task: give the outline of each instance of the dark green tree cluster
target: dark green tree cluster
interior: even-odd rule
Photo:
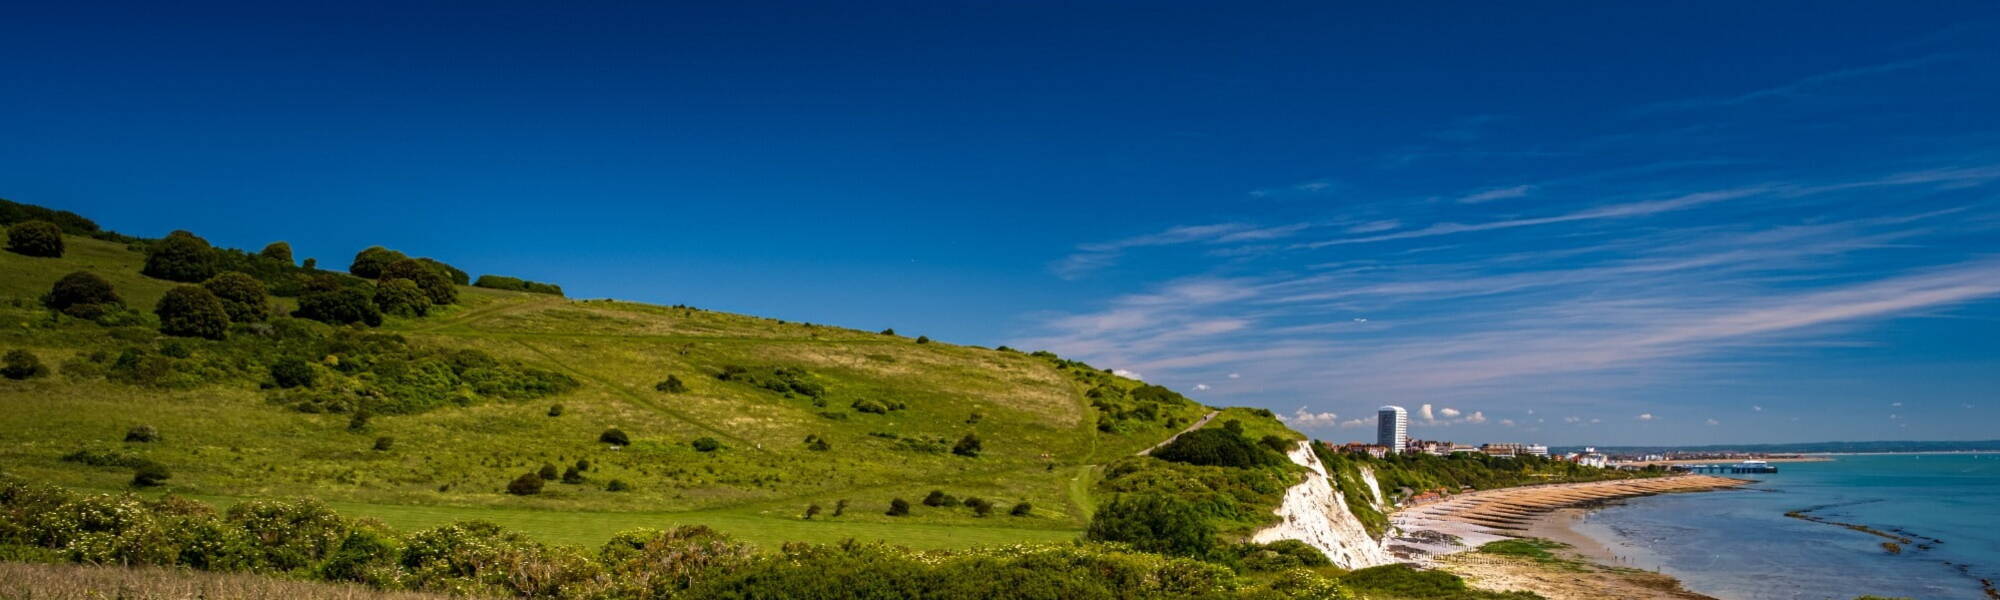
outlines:
[[[269,244],[259,252],[258,256],[267,260],[276,261],[289,265],[294,263],[293,251],[291,246],[288,242],[278,241]]]
[[[394,263],[409,258],[402,253],[379,246],[373,246],[360,251],[352,261],[348,270],[351,275],[368,279],[374,279],[379,277],[384,269]]]
[[[11,252],[33,257],[47,257],[51,258],[63,256],[65,249],[62,229],[52,222],[35,220],[15,224],[8,228],[6,249]]]
[[[378,274],[378,283],[400,280],[410,281],[423,291],[433,305],[448,305],[456,303],[457,289],[450,276],[432,265],[421,260],[403,259],[389,264],[381,269]]]
[[[530,281],[512,277],[487,274],[479,277],[472,285],[476,287],[562,296],[564,292],[559,285]]]
[[[69,274],[58,280],[52,287],[51,291],[42,298],[43,305],[49,309],[79,318],[95,319],[111,313],[123,310],[124,306],[111,284],[98,275],[85,271],[77,271]]]
[[[1153,451],[1150,456],[1163,460],[1196,465],[1247,468],[1279,465],[1286,461],[1283,457],[1264,445],[1251,441],[1238,432],[1225,428],[1206,428],[1184,433],[1171,442]]]
[[[0,199],[0,226],[9,226],[25,222],[36,221],[51,223],[57,226],[62,233],[119,242],[132,241],[129,237],[102,230],[94,221],[72,212],[55,210],[44,207]]]
[[[299,298],[298,307],[291,316],[337,325],[356,324],[379,326],[383,321],[383,315],[373,299],[367,292],[349,287],[342,287],[337,289],[307,293]]]
[[[24,380],[43,376],[48,373],[48,369],[35,354],[24,349],[14,349],[5,354],[4,359],[0,359],[0,377],[15,380]]]
[[[244,273],[232,271],[219,274],[203,283],[203,287],[221,301],[231,321],[237,323],[262,322],[270,316],[269,302],[264,284],[260,281]]]
[[[161,299],[154,310],[160,321],[160,331],[166,335],[192,337],[220,340],[226,338],[231,322],[230,316],[223,302],[203,286],[182,285],[169,290]]]
[[[164,238],[148,244],[145,263],[141,273],[151,277],[185,283],[195,283],[207,280],[218,272],[217,253],[207,240],[186,231],[174,231]]]
[[[383,279],[378,282],[373,299],[375,306],[384,314],[407,317],[422,317],[428,315],[434,305],[432,297],[413,280],[405,279]]]

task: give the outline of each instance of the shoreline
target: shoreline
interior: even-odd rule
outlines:
[[[1678,475],[1663,478],[1533,486],[1478,491],[1399,511],[1390,517],[1401,535],[1390,539],[1390,550],[1400,558],[1439,568],[1465,578],[1474,587],[1495,591],[1532,591],[1552,600],[1600,600],[1607,598],[1654,600],[1719,600],[1687,589],[1673,576],[1634,567],[1644,561],[1621,555],[1605,544],[1578,529],[1588,514],[1612,502],[1651,495],[1733,489],[1753,481],[1705,475]],[[1541,539],[1556,543],[1539,556],[1480,552],[1479,547],[1497,540]]]

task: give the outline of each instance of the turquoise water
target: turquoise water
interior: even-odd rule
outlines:
[[[1980,579],[2000,580],[2000,454],[1842,455],[1832,462],[1779,464],[1779,474],[1736,475],[1761,481],[1741,490],[1657,496],[1630,500],[1589,514],[1578,529],[1608,546],[1629,565],[1679,577],[1689,589],[1728,600],[1805,599],[1850,599],[1863,594],[1930,599],[1986,599]],[[1891,554],[1880,545],[1887,539],[1839,526],[1785,517],[1784,512],[1807,509],[1816,517],[1862,525],[1914,539],[1900,554]]]

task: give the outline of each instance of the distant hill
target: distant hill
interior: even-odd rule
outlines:
[[[1788,443],[1778,444],[1726,444],[1691,446],[1594,446],[1598,452],[1622,454],[1650,454],[1674,451],[1695,452],[1814,453],[1942,452],[2000,451],[2000,440],[1983,440],[1979,441],[1868,441]],[[1551,452],[1574,452],[1583,450],[1584,446],[1552,447]]]

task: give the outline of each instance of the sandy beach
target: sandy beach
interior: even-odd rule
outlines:
[[[1686,590],[1673,577],[1626,567],[1629,558],[1616,555],[1612,550],[1576,530],[1575,526],[1595,505],[1620,499],[1658,494],[1714,490],[1750,483],[1745,480],[1703,475],[1682,475],[1652,479],[1545,485],[1477,491],[1398,511],[1391,518],[1402,534],[1391,542],[1391,550],[1401,558],[1427,563],[1465,577],[1475,587],[1499,591],[1529,590],[1554,600],[1596,600],[1607,598],[1714,600]],[[1551,550],[1552,558],[1537,558],[1468,551],[1490,542],[1518,538],[1540,538],[1567,546]]]

